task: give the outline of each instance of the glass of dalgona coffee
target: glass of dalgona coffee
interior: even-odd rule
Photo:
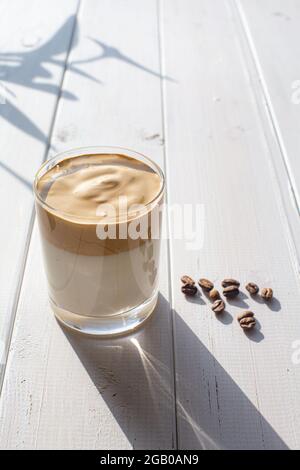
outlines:
[[[72,150],[62,153],[44,163],[37,173],[34,184],[37,215],[41,238],[51,306],[57,318],[64,324],[83,333],[107,336],[121,334],[136,328],[149,317],[156,305],[158,292],[158,273],[161,238],[162,207],[165,185],[163,173],[157,164],[143,155],[127,149],[108,147],[92,147]]]

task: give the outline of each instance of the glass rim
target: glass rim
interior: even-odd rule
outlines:
[[[160,166],[149,157],[140,152],[129,148],[117,146],[102,146],[93,146],[75,147],[58,153],[44,162],[36,172],[33,183],[33,192],[36,199],[43,208],[58,216],[60,215],[68,220],[80,222],[89,220],[92,223],[100,223],[99,216],[97,222],[97,216],[93,217],[88,216],[77,216],[68,212],[63,211],[57,208],[52,206],[42,199],[38,190],[38,183],[41,177],[54,167],[50,164],[57,160],[62,161],[68,158],[74,158],[86,155],[89,156],[100,154],[112,154],[117,152],[121,155],[136,157],[142,157],[149,165],[159,175],[161,182],[161,186],[158,192],[152,200],[143,206],[147,209],[141,216],[150,211],[150,209],[161,197],[165,189],[165,176],[163,171]],[[49,169],[43,173],[43,170],[49,165],[50,165]],[[113,223],[107,220],[102,223],[107,224]],[[128,220],[119,220],[119,224],[125,222]],[[129,214],[127,212],[127,218],[129,218]]]

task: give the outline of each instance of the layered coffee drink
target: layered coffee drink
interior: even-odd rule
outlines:
[[[38,172],[35,183],[36,207],[43,248],[51,304],[58,319],[69,326],[86,333],[102,335],[120,334],[136,327],[148,317],[155,307],[158,287],[158,270],[160,246],[161,206],[163,201],[164,184],[162,172],[152,161],[136,153],[108,148],[85,152],[81,151],[68,152],[49,161]]]

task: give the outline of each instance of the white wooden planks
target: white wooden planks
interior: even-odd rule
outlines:
[[[125,448],[173,448],[176,444],[173,395],[172,329],[168,299],[167,248],[163,249],[161,276],[161,296],[156,315],[149,323],[147,329],[138,333],[132,338],[104,341],[81,338],[65,332],[55,322],[47,305],[46,289],[36,231],[30,247],[0,404],[0,448],[49,448],[76,449],[95,448],[102,449]],[[78,48],[71,51],[63,89],[77,96],[77,101],[60,101],[54,127],[52,144],[59,150],[80,145],[111,144],[132,147],[148,154],[163,166],[160,76],[156,2],[116,1],[112,10],[110,1],[89,0],[81,4],[78,21]],[[73,67],[78,67],[82,73],[73,74]]]
[[[63,94],[77,99],[60,99],[53,130],[51,153],[75,146],[105,144],[128,146],[144,152],[163,165],[163,126],[166,132],[166,166],[170,203],[202,203],[205,210],[204,247],[190,252],[183,241],[171,241],[169,267],[167,244],[163,250],[160,303],[156,314],[145,328],[132,337],[108,341],[92,340],[68,333],[57,325],[49,309],[36,227],[30,244],[0,405],[0,448],[62,448],[66,449],[175,448],[177,439],[180,448],[272,449],[299,448],[299,412],[300,368],[292,362],[292,342],[299,339],[299,295],[297,249],[298,219],[287,194],[288,186],[297,194],[296,120],[278,90],[291,74],[283,46],[278,55],[283,65],[275,72],[264,43],[268,40],[268,51],[276,44],[272,20],[267,21],[269,9],[276,3],[276,18],[287,22],[297,17],[297,2],[272,2],[245,2],[223,1],[169,0],[160,1],[159,19],[155,1],[115,1],[113,10],[109,1],[81,1],[77,33],[78,48],[71,50],[64,80]],[[223,276],[239,277],[243,286],[249,279],[274,288],[276,299],[270,306],[245,296],[227,306],[227,313],[216,319],[205,296],[190,303],[180,293],[179,278],[184,273],[212,278],[219,288]],[[258,329],[250,335],[243,334],[236,321],[237,313],[249,306],[258,318]],[[174,411],[171,304],[174,310],[177,417],[177,430]],[[261,72],[249,38],[249,30],[253,31],[267,85],[261,82]],[[271,37],[263,38],[263,25],[256,30],[260,7]],[[35,120],[48,136],[44,123],[45,112]],[[3,139],[12,133],[11,125],[7,126]],[[35,145],[42,145],[34,128]],[[160,56],[164,79],[161,91]],[[24,44],[33,42],[29,33]],[[283,116],[291,120],[286,126]]]
[[[172,281],[175,322],[175,357],[177,384],[178,435],[180,448],[272,449],[300,447],[299,406],[297,400],[300,384],[300,368],[291,362],[292,342],[297,339],[300,325],[299,310],[300,293],[296,271],[278,181],[274,176],[268,139],[251,80],[251,62],[245,56],[232,2],[206,1],[190,1],[188,6],[183,0],[168,0],[162,3],[161,21],[163,33],[163,72],[175,78],[177,83],[165,83],[164,89],[169,195],[171,203],[203,203],[205,208],[205,237],[203,249],[188,252],[183,242],[177,241],[172,242]],[[272,307],[245,297],[227,306],[228,313],[218,320],[211,311],[208,300],[204,297],[197,303],[188,303],[180,293],[179,278],[183,273],[211,278],[219,288],[222,277],[232,276],[240,279],[243,285],[250,280],[273,287],[276,297]],[[260,327],[249,337],[243,333],[236,320],[237,313],[249,307],[255,312]]]
[[[35,172],[45,157],[48,136],[51,129],[64,72],[65,60],[69,50],[74,24],[74,16],[78,4],[77,0],[42,2],[32,0],[25,2],[20,0],[12,2],[4,0],[0,6],[0,74],[1,92],[6,102],[0,105],[0,208],[2,219],[0,234],[1,255],[0,276],[0,387],[2,380],[2,370],[5,364],[8,344],[10,337],[26,258],[28,242],[31,231],[33,202],[31,186]],[[65,94],[66,99],[76,99],[72,94]]]
[[[300,16],[300,6],[298,0],[265,0],[259,1],[237,0],[256,62],[269,109],[281,148],[282,156],[288,171],[293,192],[299,215],[300,199],[300,169],[299,156],[300,140],[299,133],[300,111],[300,64],[298,59],[300,51],[299,40]]]
[[[259,84],[260,93],[259,102],[263,107],[273,133],[273,142],[269,144],[273,157],[273,166],[280,186],[292,238],[291,245],[296,254],[295,261],[296,268],[299,273],[300,261],[300,231],[299,216],[300,212],[299,185],[300,177],[298,151],[299,146],[298,131],[300,94],[299,67],[296,58],[298,54],[298,34],[300,18],[300,10],[298,1],[280,1],[271,2],[267,0],[260,2],[249,2],[244,0],[235,2],[237,13],[240,19],[253,64]]]

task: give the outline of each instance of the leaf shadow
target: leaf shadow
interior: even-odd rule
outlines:
[[[85,71],[79,66],[92,62],[108,59],[118,60],[126,64],[137,68],[146,73],[158,78],[174,81],[169,77],[164,76],[123,53],[116,47],[109,45],[97,38],[89,38],[95,45],[101,49],[100,53],[88,58],[66,62],[64,58],[59,58],[63,53],[68,60],[70,51],[78,44],[79,28],[76,15],[71,15],[53,35],[50,39],[40,46],[30,50],[12,51],[0,51],[0,81],[1,87],[7,96],[2,105],[0,100],[0,117],[13,126],[55,151],[55,149],[48,140],[49,136],[30,118],[25,109],[17,105],[18,97],[15,90],[11,90],[9,85],[16,85],[28,88],[34,91],[55,95],[57,99],[62,98],[73,101],[80,100],[79,95],[61,88],[61,83],[57,84],[52,83],[53,75],[49,67],[54,65],[60,68],[63,75],[66,70],[102,85],[102,81]],[[8,162],[2,164],[4,171]],[[22,177],[15,176],[21,181]]]

